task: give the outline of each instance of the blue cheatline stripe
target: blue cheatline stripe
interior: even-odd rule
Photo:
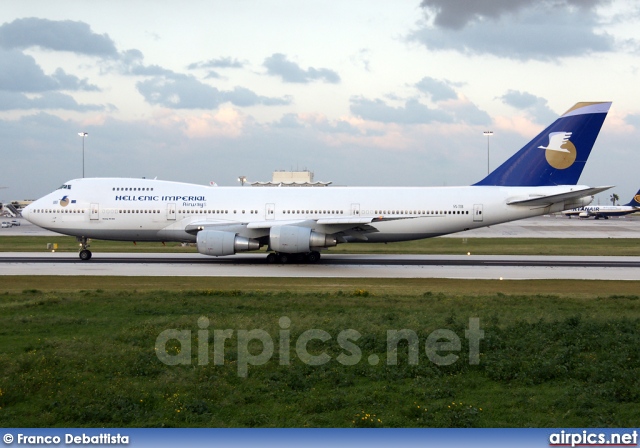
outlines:
[[[37,446],[77,446],[110,447],[125,446],[138,448],[187,446],[191,448],[208,447],[328,447],[371,448],[397,446],[442,447],[487,447],[496,448],[561,446],[551,444],[552,437],[563,433],[588,434],[602,434],[608,438],[611,434],[622,433],[632,435],[635,430],[636,443],[639,429],[585,429],[581,428],[559,429],[515,429],[511,428],[461,429],[434,429],[430,428],[412,429],[388,429],[384,428],[366,429],[278,429],[220,429],[206,428],[146,429],[110,428],[101,429],[87,428],[58,428],[52,429],[10,428],[0,430],[5,438],[3,446],[35,446],[27,443],[17,443],[17,437],[56,436],[61,438],[60,444],[42,444]],[[118,444],[114,442],[103,444],[90,443],[100,435],[104,438],[128,437],[128,444]],[[65,443],[69,436],[80,439],[74,439],[72,444]],[[12,443],[7,443],[7,434],[13,438]],[[82,444],[83,437],[89,440],[89,444]],[[631,443],[624,446],[638,446]]]

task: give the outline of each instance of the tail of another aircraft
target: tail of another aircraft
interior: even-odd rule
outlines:
[[[582,102],[576,104],[504,163],[475,185],[484,186],[535,186],[576,185],[612,102]],[[640,199],[637,194],[635,199]]]
[[[629,206],[640,207],[640,190],[638,190],[638,191],[629,203],[628,203],[624,205]]]

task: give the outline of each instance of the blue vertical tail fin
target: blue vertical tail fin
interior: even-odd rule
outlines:
[[[624,205],[630,206],[639,207],[640,207],[640,190],[638,190],[638,191],[634,196],[630,202]]]
[[[612,102],[580,102],[575,105],[510,158],[486,177],[474,185],[513,186],[533,186],[576,185]]]

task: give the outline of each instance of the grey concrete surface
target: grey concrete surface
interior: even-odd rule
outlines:
[[[90,262],[81,262],[74,253],[0,253],[0,275],[164,276],[288,277],[383,278],[440,278],[517,280],[522,279],[586,279],[609,280],[640,280],[640,257],[565,257],[517,256],[363,255],[326,255],[320,264],[312,265],[301,264],[271,265],[264,264],[264,255],[246,255],[218,258],[195,254],[96,254]]]
[[[185,276],[294,277],[428,278],[535,279],[588,279],[611,280],[640,280],[640,268],[612,264],[608,266],[589,266],[591,259],[640,261],[640,257],[522,257],[492,256],[390,255],[351,255],[329,254],[323,255],[323,263],[316,265],[263,265],[264,255],[238,255],[233,257],[213,258],[197,254],[119,254],[95,253],[92,262],[79,262],[77,253],[0,253],[0,275],[70,275]],[[612,218],[608,220],[580,219],[557,216],[544,216],[451,235],[449,237],[487,238],[500,237],[567,238],[638,238],[640,234],[640,217]],[[55,236],[59,234],[41,229],[21,219],[22,226],[0,230],[0,236],[12,235]],[[574,259],[585,261],[585,265],[558,266],[562,261]],[[487,264],[468,265],[469,260],[488,260]],[[531,265],[538,258],[543,264]],[[339,257],[349,257],[347,263]],[[37,256],[38,261],[26,260]],[[496,265],[490,263],[495,259]]]

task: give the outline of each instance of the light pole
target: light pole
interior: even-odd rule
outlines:
[[[84,145],[85,137],[89,135],[88,134],[87,132],[82,132],[77,134],[82,137],[82,178],[86,177],[85,176],[85,164],[84,149]]]
[[[490,166],[489,168],[490,162],[490,149],[489,142],[490,138],[493,134],[493,131],[485,131],[484,130],[483,135],[487,136],[487,174],[491,173],[490,172]]]
[[[238,179],[239,182],[241,182],[241,186],[245,186],[244,185],[247,180],[246,176],[239,176]]]

